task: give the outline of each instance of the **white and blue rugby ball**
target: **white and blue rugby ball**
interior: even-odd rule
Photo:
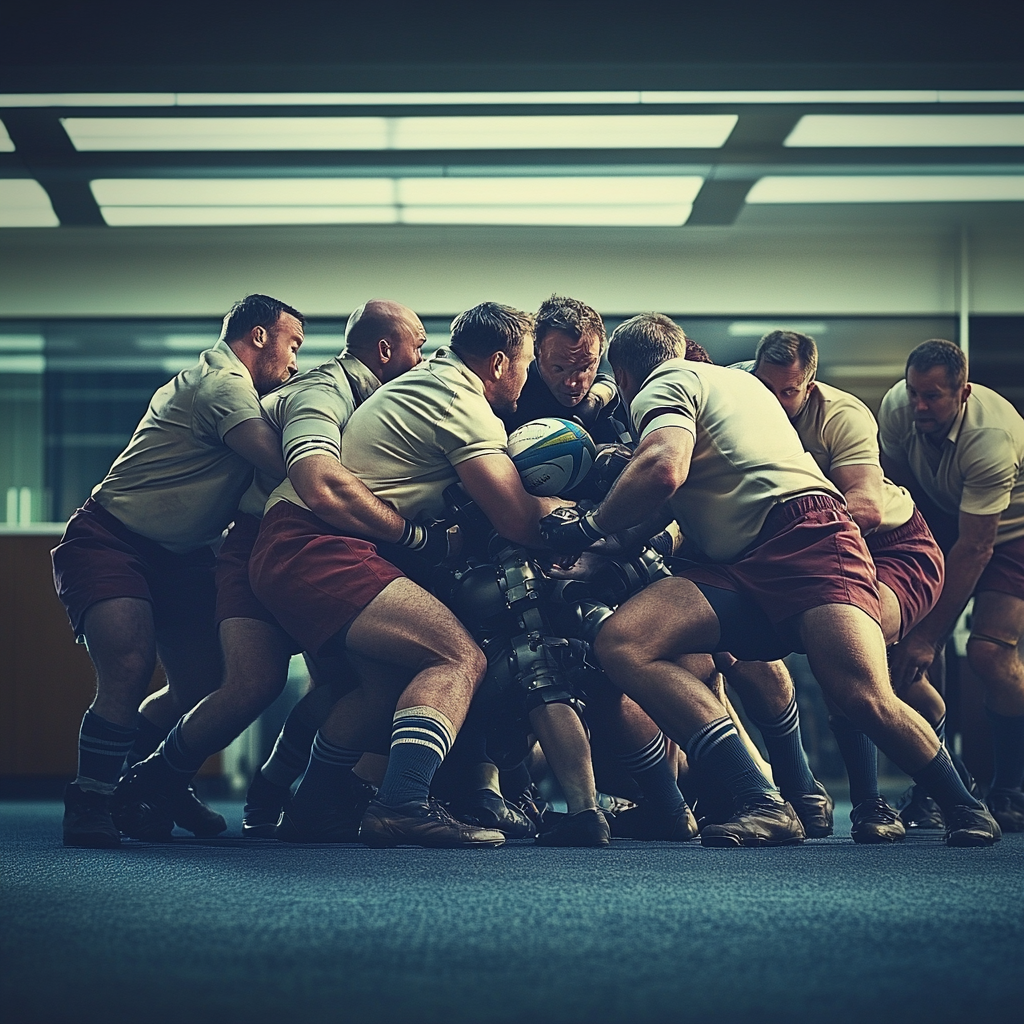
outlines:
[[[584,479],[594,462],[596,448],[590,436],[581,425],[554,416],[529,421],[513,431],[508,440],[508,453],[519,472],[525,488],[529,493],[540,496],[553,496],[568,493]]]

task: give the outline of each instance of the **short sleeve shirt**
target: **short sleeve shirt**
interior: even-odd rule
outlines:
[[[459,479],[455,466],[478,456],[507,453],[507,436],[501,420],[495,415],[485,396],[482,381],[451,349],[442,348],[425,362],[382,386],[355,411],[347,425],[342,444],[341,461],[378,497],[392,505],[401,515],[411,519],[442,519],[446,513],[443,491]]]
[[[876,421],[867,406],[853,395],[818,381],[804,406],[795,418],[791,421],[806,451],[810,453],[823,473],[831,479],[833,469],[862,465],[880,466]],[[909,492],[883,477],[882,506],[882,520],[875,533],[885,533],[905,524],[913,516],[914,504]]]
[[[241,498],[253,479],[253,466],[223,443],[224,436],[241,422],[262,417],[261,403],[248,370],[227,344],[221,341],[201,355],[198,365],[183,371],[156,392],[129,443],[91,496],[131,530],[181,554],[215,541],[230,522]]]
[[[264,406],[268,419],[281,433],[283,454],[287,471],[291,470],[298,462],[312,455],[328,455],[340,461],[342,434],[352,414],[359,405],[380,387],[380,380],[358,359],[347,352],[338,357],[296,377],[264,399]],[[259,507],[259,515],[282,499],[304,508],[309,508],[300,498],[287,476],[269,495],[261,495],[265,500]],[[245,504],[255,503],[250,493]]]
[[[689,477],[671,498],[671,508],[685,535],[713,562],[730,562],[753,544],[773,506],[806,493],[824,493],[843,501],[843,496],[824,475],[803,447],[779,402],[750,374],[731,368],[675,359],[664,362],[649,375],[631,406],[634,428],[642,440],[655,430],[670,426],[683,428],[695,437]]]
[[[885,395],[879,413],[881,447],[886,456],[906,466],[932,501],[943,511],[954,517],[961,512],[978,515],[1000,514],[996,545],[1024,537],[1024,421],[1011,403],[989,388],[974,384],[967,400],[940,446],[935,446],[916,430],[912,410],[905,383],[900,381]]]

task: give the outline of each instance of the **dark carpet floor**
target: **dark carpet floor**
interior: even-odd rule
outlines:
[[[614,840],[611,850],[550,850],[517,843],[492,851],[369,850],[359,847],[296,847],[239,840],[240,804],[218,804],[232,825],[227,838],[204,842],[182,839],[169,846],[128,843],[119,851],[66,850],[59,845],[59,804],[1,803],[0,1014],[9,1023],[84,1024],[343,1022],[631,1022],[901,1022],[1019,1024],[1024,1020],[1024,835],[1013,835],[988,850],[948,850],[937,833],[912,835],[904,844],[885,848],[854,847],[847,834],[786,849],[728,851]]]

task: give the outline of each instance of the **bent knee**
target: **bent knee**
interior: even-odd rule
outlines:
[[[1019,657],[1017,645],[999,638],[975,634],[969,637],[966,646],[967,660],[973,672],[982,677],[998,677],[1014,670]]]

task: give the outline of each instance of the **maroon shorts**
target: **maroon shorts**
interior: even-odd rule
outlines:
[[[874,560],[879,583],[883,583],[895,593],[901,612],[899,641],[929,613],[941,593],[944,581],[944,557],[928,525],[917,508],[906,524],[883,534],[872,534],[866,538],[868,548]]]
[[[208,546],[183,555],[170,552],[157,542],[133,532],[95,500],[90,498],[72,516],[61,540],[51,553],[56,591],[66,610],[76,638],[82,638],[85,614],[92,605],[103,600],[127,597],[151,601],[157,636],[192,634],[214,629],[215,598],[214,555]]]
[[[827,495],[804,495],[777,505],[769,514],[754,545],[734,563],[690,565],[676,573],[697,583],[741,595],[752,611],[765,619],[785,648],[801,650],[794,617],[817,606],[840,603],[858,607],[879,623],[881,616],[875,569],[863,537],[843,505]],[[724,623],[721,650],[749,652],[749,646],[742,641],[742,629],[726,629]],[[745,656],[740,660],[774,660]]]
[[[989,562],[975,586],[974,594],[984,591],[993,591],[1008,594],[1024,600],[1024,537],[997,545]]]
[[[264,604],[284,630],[307,651],[317,655],[323,645],[351,623],[366,606],[393,581],[404,577],[402,572],[379,556],[373,542],[344,536],[310,511],[286,501],[280,501],[272,507],[263,520],[249,562],[250,581],[254,595]]]
[[[249,579],[249,560],[259,532],[260,520],[251,515],[239,511],[217,555],[215,575],[217,592],[216,613],[215,621],[218,625],[224,619],[237,617],[255,619],[277,625],[276,619],[253,594]]]

